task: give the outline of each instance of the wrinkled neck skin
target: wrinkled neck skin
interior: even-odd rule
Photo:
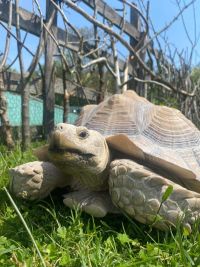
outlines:
[[[67,152],[61,150],[57,152],[52,152],[50,151],[49,155],[52,163],[53,163],[64,173],[69,177],[71,177],[70,181],[70,185],[74,190],[83,189],[88,189],[94,191],[100,191],[108,189],[108,182],[109,168],[111,160],[111,154],[106,142],[106,140],[104,144],[105,148],[100,154],[96,156],[88,154],[75,154],[72,152]]]
[[[72,187],[76,187],[77,186],[76,179],[78,183],[78,188],[82,188],[88,189],[94,191],[98,191],[107,190],[108,188],[108,184],[109,168],[111,160],[111,154],[106,143],[106,148],[107,146],[106,152],[102,157],[104,160],[98,165],[100,166],[92,166],[92,159],[88,161],[90,163],[85,168],[85,164],[81,165],[79,160],[79,164],[77,167],[77,172],[76,176],[73,172],[73,181],[75,182],[75,186],[74,186],[72,181]]]

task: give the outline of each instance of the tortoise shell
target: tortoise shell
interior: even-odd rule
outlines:
[[[130,156],[137,160],[141,161],[149,167],[156,169],[161,172],[164,171],[167,178],[171,179],[189,189],[200,192],[200,133],[196,126],[183,115],[179,110],[163,106],[154,105],[144,98],[139,96],[133,91],[129,90],[122,94],[117,94],[110,97],[98,105],[91,105],[85,106],[76,124],[78,126],[84,126],[90,129],[98,131],[106,138],[109,148],[123,152],[124,156]]]

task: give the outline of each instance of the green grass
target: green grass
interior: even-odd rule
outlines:
[[[110,267],[114,266],[119,267],[144,266],[200,266],[200,232],[196,229],[190,236],[187,232],[183,232],[179,229],[175,232],[164,233],[156,230],[151,230],[149,227],[130,220],[123,216],[109,215],[102,219],[95,219],[86,214],[70,210],[62,204],[62,199],[61,195],[55,193],[43,201],[33,202],[28,202],[16,199],[14,200],[28,226],[39,249],[46,266],[63,266],[67,267],[92,266]],[[12,167],[35,159],[30,151],[23,154],[18,147],[12,152],[7,151],[4,147],[0,147],[0,226],[0,266],[7,266],[5,267],[18,266],[22,267],[29,266],[44,266],[28,233],[10,201],[3,187],[8,185],[8,169]]]

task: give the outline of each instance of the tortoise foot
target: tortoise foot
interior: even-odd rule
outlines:
[[[109,192],[93,192],[85,190],[81,190],[83,191],[77,191],[70,193],[66,194],[63,201],[66,206],[70,208],[75,209],[77,208],[95,217],[103,217],[108,213],[119,213],[119,211],[113,204],[108,193]]]
[[[10,170],[10,191],[16,196],[24,199],[28,199],[32,200],[44,198],[55,188],[59,186],[64,185],[65,179],[62,173],[52,164],[48,162],[34,161],[35,162],[30,162],[16,167]]]
[[[119,208],[133,218],[145,224],[150,224],[155,227],[164,230],[169,229],[169,226],[176,226],[181,223],[191,231],[192,226],[200,216],[200,194],[194,192],[186,189],[179,185],[157,174],[145,167],[130,160],[114,160],[111,165],[111,172],[109,180],[109,188],[112,201]],[[173,186],[173,190],[164,201],[163,197],[169,186]]]

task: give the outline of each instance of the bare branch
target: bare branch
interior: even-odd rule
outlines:
[[[10,33],[8,32],[7,31],[6,40],[5,48],[4,52],[1,62],[0,66],[0,70],[1,72],[6,62],[10,46]],[[12,1],[10,0],[9,5],[9,16],[8,25],[8,29],[11,30],[12,24]]]
[[[75,4],[75,3],[70,0],[63,0],[64,3],[68,4],[68,6],[79,13],[83,16],[88,20],[94,24],[101,28],[105,31],[110,34],[117,39],[130,51],[131,51],[140,65],[154,80],[160,83],[162,83],[170,88],[174,91],[182,93],[179,91],[170,84],[164,80],[163,79],[163,78],[155,74],[145,63],[140,57],[139,55],[139,51],[137,52],[133,49],[131,45],[117,33],[115,32],[109,27],[105,25],[98,21],[94,18],[88,14],[81,8]],[[196,1],[197,0],[193,0],[192,2]]]
[[[73,9],[79,13],[91,22],[104,30],[108,33],[112,35],[117,39],[130,51],[131,51],[136,58],[140,64],[147,72],[151,74],[152,77],[155,77],[155,75],[148,67],[139,56],[127,41],[121,37],[118,33],[114,32],[111,28],[106,25],[103,24],[97,20],[92,17],[88,14],[82,9],[75,4],[70,0],[63,0],[63,2],[64,2],[70,6]]]
[[[120,93],[120,89],[121,83],[120,73],[118,59],[117,51],[115,45],[115,40],[113,36],[111,34],[110,38],[111,40],[111,44],[113,56],[114,65],[115,79],[115,88],[116,86],[115,91],[116,93]]]
[[[158,85],[162,87],[168,91],[171,92],[174,90],[170,89],[172,88],[164,84],[157,81],[151,80],[143,80],[136,77],[131,77],[131,78],[122,84],[121,87],[122,87],[126,84],[133,79],[134,79],[139,82],[143,83],[147,83],[154,84]],[[191,93],[189,93],[183,90],[179,90],[181,91],[176,92],[178,91],[174,91],[177,93],[180,93],[186,96],[194,97],[195,95],[195,91],[194,91]]]
[[[135,48],[135,51],[137,51],[141,46],[144,42],[144,41],[146,38],[149,32],[149,27],[148,22],[145,17],[142,13],[137,7],[136,5],[126,0],[117,0],[124,3],[123,4],[125,3],[126,4],[137,11],[137,12],[143,20],[145,24],[146,28],[145,26],[146,29],[142,37],[138,43]]]
[[[190,1],[187,5],[184,5],[184,6],[174,18],[160,30],[152,36],[150,40],[146,42],[144,46],[138,50],[141,51],[145,49],[149,46],[153,39],[154,39],[159,35],[165,31],[169,28],[170,28],[173,23],[180,17],[185,10],[195,2],[197,1],[195,0]]]
[[[123,73],[124,73],[123,79],[123,83],[121,84],[122,92],[125,92],[127,89],[127,84],[129,84],[125,81],[128,81],[128,68],[129,62],[129,58],[128,56],[125,62]]]
[[[50,0],[51,2],[57,10],[61,15],[63,19],[63,20],[73,31],[77,36],[80,42],[81,36],[81,35],[77,29],[68,21],[63,11],[57,3],[56,5],[56,2],[52,0]]]

